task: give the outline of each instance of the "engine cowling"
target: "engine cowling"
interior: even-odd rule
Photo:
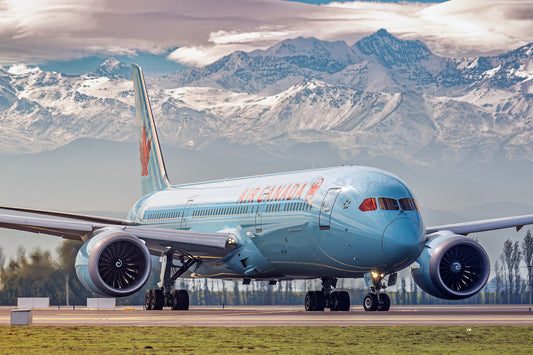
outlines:
[[[99,233],[84,243],[78,252],[75,263],[76,272],[79,279],[87,288],[96,293],[107,296],[116,297],[124,297],[132,294],[141,289],[148,279],[151,269],[151,261],[150,254],[144,242],[136,237],[118,230],[108,229]]]
[[[456,300],[471,297],[480,291],[487,281],[490,273],[490,264],[488,256],[484,249],[475,241],[466,237],[447,232],[439,233],[429,240],[416,262],[419,266],[413,268],[411,273],[416,284],[426,292],[438,298]]]

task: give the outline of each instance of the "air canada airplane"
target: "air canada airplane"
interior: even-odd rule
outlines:
[[[0,227],[53,235],[83,242],[75,262],[76,272],[81,282],[93,292],[110,297],[124,297],[139,291],[147,281],[151,270],[151,255],[160,257],[162,270],[159,288],[146,291],[145,306],[147,310],[159,310],[166,306],[176,310],[187,310],[189,306],[188,291],[174,289],[174,283],[178,277],[242,280],[245,285],[254,280],[278,281],[300,279],[322,279],[322,290],[307,291],[304,302],[306,311],[349,311],[351,302],[348,292],[336,289],[338,278],[365,278],[370,291],[363,299],[364,311],[387,311],[390,307],[390,299],[385,292],[386,288],[395,284],[398,271],[411,266],[413,279],[422,290],[436,297],[453,300],[468,298],[481,290],[489,278],[490,264],[486,251],[475,241],[467,237],[469,233],[514,227],[518,230],[524,225],[533,224],[533,215],[511,217],[432,227],[425,227],[420,208],[414,195],[402,180],[388,172],[369,167],[347,166],[212,181],[174,186],[169,183],[141,67],[134,64],[132,68],[137,122],[140,136],[139,141],[143,197],[135,203],[124,220],[50,211],[1,206],[4,210],[27,212],[23,215],[0,214]]]

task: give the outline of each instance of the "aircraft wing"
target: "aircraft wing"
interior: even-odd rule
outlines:
[[[50,219],[0,214],[0,227],[4,228],[58,236],[67,239],[85,241],[95,232],[104,228],[112,228],[135,236],[145,241],[150,252],[154,255],[159,255],[169,248],[175,249],[180,254],[208,257],[223,257],[237,246],[237,241],[233,235],[224,233],[214,233],[139,226],[133,226],[129,221],[111,220],[117,223],[102,223],[106,218],[95,217],[94,222],[89,215],[81,220],[71,220],[64,218]],[[58,215],[62,213],[53,213]],[[64,217],[70,214],[65,214]]]
[[[533,215],[524,215],[522,216],[518,216],[483,220],[445,225],[426,228],[426,234],[428,235],[440,231],[450,231],[456,234],[467,235],[471,233],[487,231],[508,228],[515,227],[518,232],[524,225],[533,224]]]

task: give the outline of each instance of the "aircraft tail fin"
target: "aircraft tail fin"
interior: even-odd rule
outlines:
[[[156,191],[162,190],[170,186],[162,154],[155,124],[146,87],[142,70],[138,65],[132,63],[134,92],[137,124],[139,132],[140,142],[141,181],[143,196]]]

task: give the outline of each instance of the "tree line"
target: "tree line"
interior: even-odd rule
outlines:
[[[50,297],[50,305],[86,305],[86,297],[100,297],[86,289],[77,278],[74,266],[76,254],[82,242],[65,240],[57,250],[58,260],[53,258],[51,252],[37,249],[27,253],[23,248],[19,248],[16,258],[12,258],[5,266],[6,258],[0,247],[0,305],[16,305],[18,297]],[[431,296],[420,290],[409,276],[400,276],[396,287],[386,291],[395,305],[426,304],[490,304],[529,303],[533,260],[533,237],[529,229],[522,242],[513,242],[509,239],[504,242],[501,255],[495,263],[494,270],[496,275],[479,294],[465,300],[457,301],[442,300]],[[302,304],[307,290],[318,290],[321,286],[319,280],[282,281],[272,286],[266,281],[252,281],[250,285],[244,285],[238,281],[228,281],[204,279],[177,279],[175,288],[189,290],[191,305],[263,305],[286,304],[295,305]],[[147,284],[138,293],[125,298],[117,299],[117,305],[140,305],[144,303],[145,290],[156,288],[160,273],[159,262],[154,258],[154,266]],[[338,288],[348,290],[353,304],[360,304],[368,290],[360,279],[339,279]],[[523,269],[527,268],[527,279],[523,278]]]

